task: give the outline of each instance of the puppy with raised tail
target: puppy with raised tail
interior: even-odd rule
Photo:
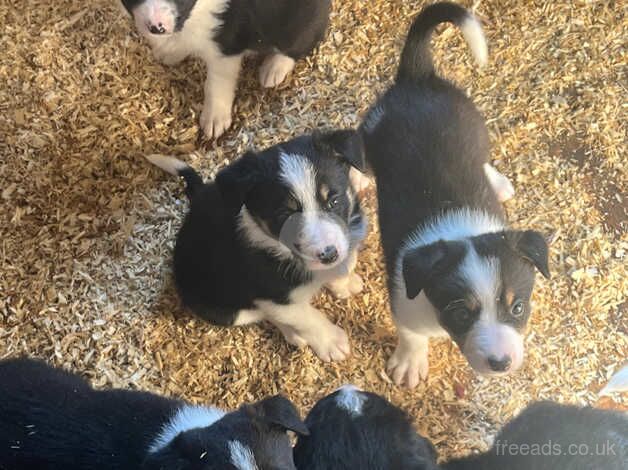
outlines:
[[[512,372],[520,367],[524,359],[523,332],[530,314],[529,301],[533,287],[535,266],[545,277],[549,277],[547,244],[541,233],[530,230],[512,230],[508,228],[500,202],[513,195],[509,180],[488,164],[489,139],[483,118],[464,93],[435,73],[430,50],[430,34],[439,23],[451,22],[459,26],[479,63],[484,63],[488,55],[480,23],[462,7],[451,3],[437,3],[426,7],[415,20],[408,34],[395,83],[368,112],[361,127],[367,162],[375,175],[381,237],[386,263],[392,311],[400,341],[387,366],[395,382],[413,387],[428,374],[428,338],[447,334],[456,342],[472,367],[478,372],[494,374]]]
[[[171,157],[156,155],[148,157],[150,161],[170,173],[185,178],[191,205],[177,239],[174,255],[174,272],[177,289],[184,304],[199,316],[217,325],[243,325],[266,320],[278,327],[288,342],[299,347],[307,345],[324,361],[344,359],[350,352],[347,334],[309,304],[312,298],[325,284],[337,297],[347,297],[362,291],[362,280],[354,271],[358,248],[366,233],[366,219],[362,212],[359,199],[350,182],[350,168],[364,169],[364,157],[360,139],[355,131],[337,131],[299,137],[257,153],[249,152],[219,172],[214,183],[204,184],[198,174],[186,164]]]
[[[199,58],[207,64],[207,74],[204,89],[205,96],[200,121],[201,127],[208,138],[217,138],[230,127],[232,120],[232,109],[238,77],[244,55],[250,51],[266,55],[258,75],[263,87],[274,87],[280,84],[295,65],[295,61],[308,55],[322,39],[328,26],[331,0],[123,0],[122,4],[134,18],[138,30],[149,42],[157,59],[168,65],[175,65],[190,55]]]
[[[22,358],[0,361],[0,467],[4,470],[128,470],[229,470],[278,469],[295,470],[288,430],[301,434],[308,432],[293,404],[283,396],[277,396],[228,412],[212,407],[200,406],[146,392],[116,389],[95,390],[78,375],[51,367],[40,361]]]

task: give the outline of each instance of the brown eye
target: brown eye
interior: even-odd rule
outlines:
[[[511,314],[515,317],[520,317],[524,312],[525,308],[523,302],[520,300],[516,300],[513,304],[511,308]]]
[[[300,205],[296,199],[292,197],[288,197],[290,198],[286,199],[285,204],[286,209],[292,212],[295,212],[300,211]]]
[[[338,205],[339,201],[339,200],[338,196],[333,196],[328,199],[327,206],[329,209],[333,209],[334,208]]]
[[[453,312],[454,318],[457,323],[461,325],[464,325],[468,323],[471,318],[471,312],[465,308],[459,308]]]

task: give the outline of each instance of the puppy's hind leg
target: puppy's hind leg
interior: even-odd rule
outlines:
[[[501,173],[488,163],[484,163],[484,171],[488,179],[500,202],[504,202],[510,199],[514,196],[515,192],[513,185],[507,177]]]
[[[288,73],[292,71],[295,65],[295,60],[279,52],[272,54],[265,58],[259,70],[259,79],[262,86],[266,88],[271,88],[276,86],[283,82],[288,74]]]

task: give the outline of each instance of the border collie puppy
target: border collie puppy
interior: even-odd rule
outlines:
[[[573,470],[625,470],[628,465],[628,417],[626,413],[590,408],[562,405],[550,402],[539,402],[528,406],[520,415],[504,426],[496,437],[490,451],[481,454],[453,460],[444,465],[445,470]]]
[[[207,66],[207,75],[204,88],[205,98],[200,120],[200,124],[207,138],[217,138],[231,126],[231,114],[240,67],[245,53],[252,51],[266,55],[259,72],[260,83],[265,87],[274,87],[282,82],[295,65],[295,61],[309,54],[322,39],[328,26],[331,4],[329,0],[122,0],[123,5],[134,18],[138,30],[148,41],[157,59],[168,65],[174,65],[191,55],[203,60]]]
[[[548,278],[548,248],[544,237],[536,231],[508,230],[500,201],[512,195],[512,188],[507,179],[488,164],[489,139],[483,118],[466,95],[434,72],[429,41],[433,30],[441,22],[451,22],[459,26],[479,62],[486,61],[487,49],[480,24],[469,12],[457,5],[445,2],[428,5],[415,20],[408,34],[395,83],[368,112],[361,127],[367,162],[375,175],[382,242],[386,263],[392,311],[400,342],[387,366],[395,383],[413,387],[428,374],[428,337],[449,334],[458,345],[472,367],[480,373],[506,373],[520,368],[524,355],[522,333],[530,315],[529,301],[534,283],[534,266]]]
[[[361,391],[352,385],[342,387],[319,401],[310,412],[305,420],[310,434],[305,437],[299,437],[294,453],[295,464],[299,470],[377,470],[400,469],[427,470],[436,469],[436,453],[430,442],[415,431],[407,414],[376,394]]]
[[[147,158],[169,173],[185,178],[191,205],[177,238],[174,254],[174,272],[177,289],[184,304],[199,316],[216,325],[242,325],[266,320],[278,327],[288,342],[299,347],[307,345],[324,361],[344,359],[350,352],[348,336],[309,303],[324,284],[338,297],[347,297],[362,291],[362,279],[353,272],[356,263],[358,246],[366,235],[366,220],[349,179],[350,167],[364,169],[363,152],[357,132],[347,130],[299,137],[257,153],[249,152],[219,172],[214,183],[204,184],[198,174],[186,164],[171,157],[156,155]]]
[[[295,469],[288,430],[307,435],[307,430],[292,403],[279,395],[229,413],[210,407],[198,406],[144,392],[116,389],[97,391],[79,376],[51,367],[40,361],[20,358],[0,362],[0,467],[4,470],[45,469],[52,470],[145,469],[248,470]]]

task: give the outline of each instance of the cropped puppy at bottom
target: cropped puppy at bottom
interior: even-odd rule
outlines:
[[[368,112],[361,127],[367,162],[376,177],[380,230],[387,271],[392,312],[400,341],[388,364],[389,372],[396,383],[413,387],[428,374],[428,338],[448,334],[458,345],[471,366],[480,373],[505,373],[519,369],[524,359],[523,332],[530,315],[529,301],[533,287],[535,266],[545,277],[549,277],[547,244],[542,234],[536,231],[508,229],[500,201],[513,195],[509,180],[488,164],[489,138],[483,118],[463,92],[435,74],[430,49],[430,39],[433,29],[442,22],[452,22],[460,27],[477,60],[483,64],[487,55],[485,40],[479,22],[462,7],[449,3],[437,3],[424,8],[411,27],[403,51],[395,83]]]
[[[310,305],[311,298],[325,285],[338,297],[347,297],[362,290],[362,280],[354,271],[358,248],[366,233],[366,219],[362,212],[359,200],[348,178],[351,166],[363,170],[363,152],[360,139],[354,131],[337,131],[299,137],[257,153],[249,152],[219,172],[214,183],[204,184],[199,175],[186,164],[171,157],[152,156],[148,159],[168,172],[185,178],[191,207],[178,234],[174,254],[174,272],[177,289],[184,304],[199,316],[216,325],[243,325],[266,320],[278,327],[288,342],[299,347],[307,345],[324,361],[344,359],[351,351],[345,331],[330,322],[322,313]]]
[[[195,405],[145,392],[115,389],[97,391],[77,375],[51,367],[42,362],[28,359],[13,359],[0,362],[0,467],[4,470],[138,470],[273,470],[278,469],[295,470],[288,430],[307,435],[307,430],[292,402],[280,396],[272,397],[229,413],[216,408]]]
[[[397,469],[420,470],[437,470],[435,450],[429,441],[418,434],[413,427],[409,416],[403,411],[376,394],[362,391],[351,385],[347,385],[317,402],[306,418],[309,435],[300,437],[294,450],[295,464],[299,470],[382,470]]]
[[[190,55],[199,58],[206,63],[207,73],[204,89],[205,96],[200,121],[201,127],[208,138],[217,138],[230,127],[232,120],[232,107],[242,60],[247,52],[256,52],[266,56],[259,70],[259,80],[263,87],[274,87],[280,84],[295,65],[295,61],[308,55],[322,39],[328,26],[331,0],[310,0],[306,1],[280,0],[122,0],[123,5],[134,18],[138,30],[149,42],[157,59],[168,65],[175,65]]]

